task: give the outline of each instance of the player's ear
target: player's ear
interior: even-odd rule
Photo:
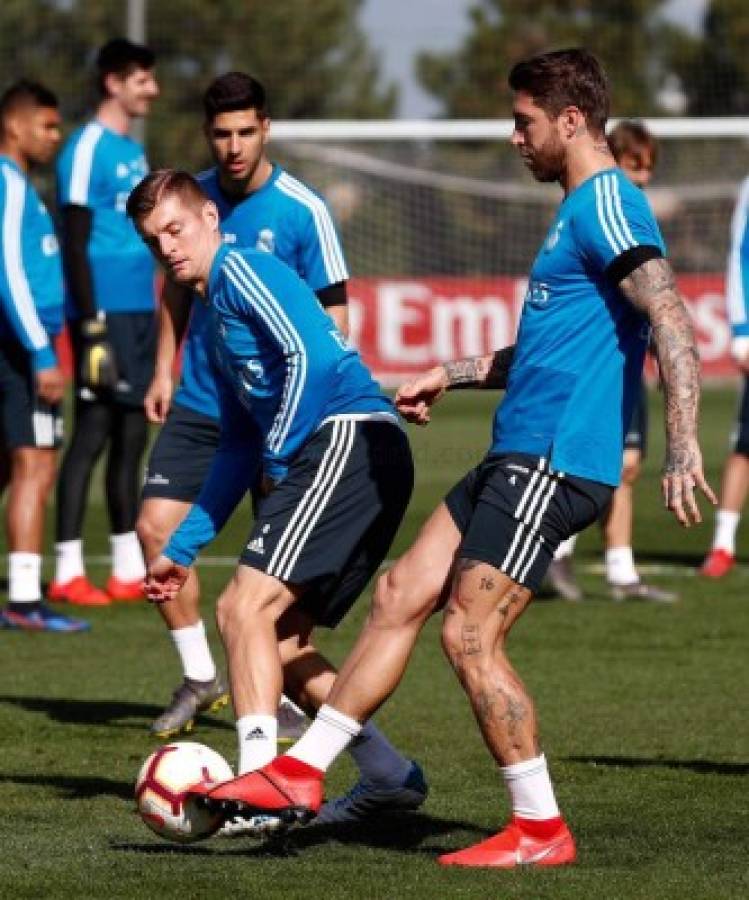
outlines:
[[[262,142],[264,146],[267,143],[270,137],[270,116],[263,116],[260,120],[260,124],[262,137]]]
[[[204,222],[210,226],[212,230],[219,231],[219,215],[217,207],[213,201],[207,200],[203,205],[201,212]]]
[[[577,106],[569,106],[564,109],[560,115],[561,128],[562,134],[568,141],[587,132],[587,124],[583,113]]]

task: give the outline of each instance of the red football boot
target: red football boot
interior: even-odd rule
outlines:
[[[228,814],[245,813],[264,813],[275,814],[286,823],[298,822],[304,823],[313,818],[322,805],[323,793],[323,772],[290,756],[280,756],[260,769],[225,782],[212,789],[207,796],[207,802],[212,806],[220,805]]]
[[[706,577],[718,579],[723,577],[736,565],[736,559],[734,555],[723,549],[713,549],[707,555],[699,571],[699,574]]]
[[[110,597],[103,591],[90,582],[84,574],[73,578],[66,582],[51,582],[48,588],[47,595],[49,600],[55,602],[66,602],[73,605],[88,606],[105,606],[111,603]]]
[[[547,866],[557,866],[572,863],[576,858],[576,849],[572,835],[561,818],[539,822],[514,817],[503,831],[469,848],[440,856],[438,862],[442,865],[452,865],[468,867],[488,867],[511,868],[524,865]]]
[[[106,591],[110,598],[115,601],[140,601],[145,599],[142,579],[134,581],[122,581],[113,575],[108,578],[106,585]]]

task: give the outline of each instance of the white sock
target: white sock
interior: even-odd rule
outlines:
[[[575,534],[560,543],[554,554],[554,560],[558,560],[573,555],[578,535]]]
[[[277,721],[275,716],[250,714],[241,717],[236,722],[239,750],[239,761],[238,776],[259,768],[270,762],[277,755]]]
[[[290,749],[286,755],[296,758],[322,771],[326,771],[335,759],[362,730],[362,724],[325,704],[319,709],[316,717],[305,733]]]
[[[607,580],[611,583],[617,585],[624,585],[639,582],[640,578],[635,566],[632,547],[616,547],[605,550],[605,561]]]
[[[196,624],[176,629],[170,632],[181,661],[184,677],[199,681],[209,681],[215,678],[216,670],[207,639],[203,621],[199,620]]]
[[[121,581],[130,582],[142,580],[145,576],[146,570],[141,548],[135,530],[121,534],[113,534],[109,537],[112,559],[112,575]]]
[[[41,565],[42,559],[40,554],[20,551],[13,551],[8,553],[9,601],[14,603],[29,602],[35,602],[41,600]]]
[[[82,540],[76,539],[56,543],[55,548],[56,559],[54,580],[61,584],[65,584],[74,578],[85,575]]]
[[[411,762],[395,749],[371,721],[367,721],[359,733],[348,746],[348,751],[358,767],[361,774],[367,781],[392,785],[400,785],[404,783],[411,768]]]
[[[543,753],[539,757],[500,768],[510,795],[513,813],[523,818],[535,820],[544,820],[560,816],[549,774],[545,757]]]
[[[735,538],[740,519],[740,513],[735,511],[723,509],[719,509],[716,514],[714,535],[712,549],[721,549],[735,555]]]

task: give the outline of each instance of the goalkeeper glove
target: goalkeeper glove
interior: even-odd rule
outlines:
[[[86,319],[81,322],[80,332],[82,343],[80,366],[80,380],[82,385],[92,390],[115,388],[118,378],[115,358],[113,349],[108,339],[107,325],[105,316],[101,313],[94,319]]]

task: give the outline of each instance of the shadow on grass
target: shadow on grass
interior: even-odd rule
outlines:
[[[677,760],[657,758],[618,756],[570,756],[565,758],[567,761],[614,767],[635,769],[640,768],[666,768],[680,770],[687,770],[700,774],[712,774],[734,776],[744,776],[749,775],[749,763],[740,763],[720,762],[708,760]]]
[[[143,730],[145,722],[122,721],[134,719],[150,721],[162,713],[164,707],[151,704],[117,700],[89,700],[62,698],[0,695],[0,703],[17,706],[26,711],[46,714],[53,721],[66,724],[93,725],[102,725]],[[211,717],[198,716],[197,720],[203,725],[221,729],[234,731],[233,724]]]
[[[112,796],[120,799],[133,800],[133,784],[128,781],[120,781],[108,778],[85,776],[46,774],[0,774],[0,784],[11,784],[35,787],[50,787],[59,791],[62,798],[72,800],[83,800],[101,796]]]
[[[254,839],[233,838],[230,848],[228,838],[199,846],[190,845],[112,842],[111,847],[115,850],[153,855],[180,853],[217,857],[238,855],[252,858],[296,856],[306,850],[329,844],[358,845],[396,851],[400,853],[438,855],[470,842],[472,838],[452,840],[445,847],[432,845],[421,847],[422,842],[457,832],[466,832],[478,839],[488,836],[487,830],[471,823],[436,817],[421,813],[395,812],[370,818],[367,822],[353,825],[310,826],[299,828],[261,842]]]

